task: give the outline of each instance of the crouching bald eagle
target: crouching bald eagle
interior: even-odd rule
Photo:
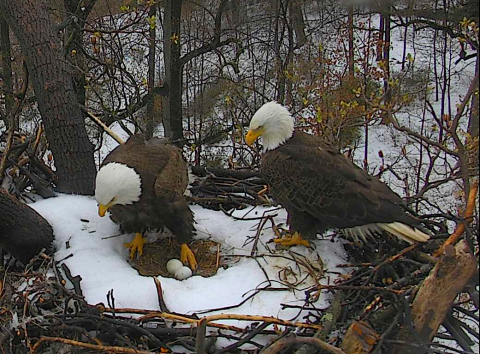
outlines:
[[[337,150],[323,142],[320,137],[308,134],[294,128],[294,119],[286,108],[274,101],[265,104],[256,112],[251,120],[248,133],[245,138],[247,144],[251,145],[257,138],[261,137],[265,151],[261,164],[261,172],[269,185],[272,195],[288,211],[290,227],[296,232],[292,237],[275,241],[287,246],[299,244],[310,245],[305,239],[315,239],[317,233],[321,233],[330,228],[342,229],[345,234],[362,239],[380,233],[384,230],[410,243],[427,241],[430,236],[418,229],[419,223],[405,212],[402,199],[385,184],[375,177],[369,175]]]
[[[95,196],[98,203],[98,213],[102,218],[109,210],[111,219],[120,225],[121,232],[135,233],[135,237],[131,243],[123,244],[130,249],[130,257],[133,258],[137,252],[142,255],[145,242],[143,233],[150,229],[161,229],[165,226],[175,235],[181,245],[181,259],[184,264],[189,264],[192,269],[196,268],[197,263],[194,255],[188,246],[194,232],[193,215],[183,194],[188,184],[188,172],[186,163],[180,150],[163,139],[155,138],[146,141],[143,135],[134,135],[124,144],[117,147],[105,158],[97,175],[96,180]]]

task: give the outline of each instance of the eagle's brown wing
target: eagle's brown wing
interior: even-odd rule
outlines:
[[[142,179],[142,186],[143,192],[154,192],[157,196],[172,194],[182,195],[188,185],[188,175],[187,166],[180,149],[172,145],[165,139],[154,138],[146,141],[143,135],[134,135],[124,144],[119,146],[108,155],[103,162],[104,165],[110,162],[114,162],[123,163],[130,167],[133,167],[140,175]]]
[[[386,185],[359,168],[338,151],[321,143],[318,138],[297,131],[294,136],[286,144],[266,153],[262,161],[262,172],[269,184],[273,195],[289,212],[297,215],[301,212],[306,213],[317,220],[322,229],[333,228],[347,228],[371,223],[399,221],[403,219],[403,211],[400,206],[402,199]]]

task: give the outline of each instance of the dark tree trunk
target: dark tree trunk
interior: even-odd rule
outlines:
[[[292,25],[294,29],[295,35],[296,44],[296,48],[301,48],[306,44],[307,40],[305,30],[306,26],[302,10],[303,6],[303,1],[299,0],[290,0],[288,3],[289,12]]]
[[[377,61],[381,61],[383,57],[383,52],[384,32],[384,18],[383,14],[380,14],[379,23],[379,32],[377,45],[376,58]]]
[[[165,82],[169,89],[169,95],[164,97],[164,103],[163,107],[165,135],[181,145],[184,139],[182,121],[182,64],[180,58],[180,25],[182,2],[181,0],[166,0],[164,3],[164,47],[165,69]]]
[[[1,75],[6,90],[5,97],[5,110],[2,114],[2,117],[7,128],[13,125],[13,130],[18,130],[17,120],[12,115],[12,110],[14,106],[13,85],[12,77],[11,48],[8,23],[0,15],[0,67],[3,69]]]
[[[353,18],[353,5],[349,5],[348,8],[348,48],[349,52],[348,57],[348,68],[349,74],[352,78],[354,75],[354,32],[353,27],[354,23]]]
[[[468,131],[472,138],[477,138],[479,135],[479,98],[478,94],[474,94],[472,97],[471,111],[469,116]],[[477,52],[476,65],[475,71],[478,72],[480,68],[480,53]],[[479,93],[478,92],[479,85],[477,81],[475,92]]]
[[[156,39],[156,26],[151,24],[149,31],[149,46],[148,69],[148,90],[150,97],[147,105],[146,128],[146,134],[148,138],[153,138],[154,128],[155,114],[154,110],[155,96],[153,91],[155,84],[155,67],[156,45],[155,47]],[[151,19],[156,16],[157,4],[151,4],[149,11],[149,18]]]
[[[85,57],[83,53],[84,39],[82,29],[84,28],[86,20],[97,0],[87,0],[83,1],[79,0],[64,0],[64,5],[67,15],[66,17],[73,17],[76,19],[67,27],[66,36],[65,55],[71,62],[75,68],[72,74],[74,88],[77,98],[78,103],[85,106],[86,98],[86,94],[85,61]]]
[[[387,103],[391,101],[391,94],[389,85],[390,73],[390,62],[389,64],[390,56],[390,52],[391,30],[391,23],[390,12],[384,16],[384,32],[383,59],[385,66],[384,88],[385,94],[385,100]],[[390,7],[389,9],[388,11],[390,11]]]
[[[81,110],[78,105],[72,82],[72,77],[68,70],[68,66],[63,58],[59,41],[55,33],[45,2],[36,0],[0,0],[0,9],[20,44],[28,67],[31,80],[45,128],[46,136],[53,154],[58,178],[56,182],[58,191],[67,193],[90,194],[94,193],[95,166],[93,152],[93,147],[88,138]]]

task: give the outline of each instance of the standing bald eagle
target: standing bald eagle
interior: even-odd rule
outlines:
[[[187,166],[180,150],[163,139],[155,138],[146,141],[142,135],[134,135],[124,144],[117,147],[105,158],[97,175],[96,182],[95,196],[98,203],[98,214],[103,217],[108,210],[113,221],[119,224],[122,232],[136,233],[135,237],[131,243],[123,244],[130,249],[130,257],[134,258],[136,251],[142,256],[145,240],[142,233],[150,229],[162,229],[165,225],[177,238],[181,244],[181,259],[184,264],[189,263],[192,269],[196,268],[195,256],[188,246],[194,232],[193,215],[183,194],[188,184],[188,175]]]
[[[343,229],[347,235],[364,238],[380,233],[384,230],[410,243],[417,241],[424,242],[429,239],[428,235],[418,229],[418,222],[406,213],[401,198],[377,178],[370,176],[337,150],[326,144],[320,138],[295,129],[293,117],[286,108],[275,102],[269,102],[262,106],[254,115],[250,123],[249,130],[245,138],[249,146],[261,135],[265,151],[261,164],[261,171],[269,185],[273,197],[288,210],[290,227],[296,232],[290,239],[275,240],[283,245],[310,244],[304,239],[315,239],[317,233],[321,233],[330,228]]]

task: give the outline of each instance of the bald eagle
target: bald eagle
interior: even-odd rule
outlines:
[[[248,133],[245,138],[247,144],[251,146],[257,138],[261,137],[265,151],[261,163],[261,172],[269,185],[273,198],[287,209],[290,227],[296,232],[292,237],[275,241],[286,246],[298,244],[309,245],[308,239],[316,239],[316,234],[332,228],[343,230],[345,234],[362,239],[380,233],[384,230],[410,243],[427,241],[430,237],[419,229],[419,223],[405,212],[402,199],[385,184],[375,177],[369,175],[337,150],[323,142],[320,137],[311,135],[294,128],[294,119],[286,108],[274,101],[265,104],[256,112],[251,120]]]
[[[142,255],[145,242],[143,235],[146,230],[168,228],[176,237],[181,245],[181,259],[184,264],[189,264],[192,269],[196,268],[195,256],[188,246],[194,232],[193,215],[183,194],[188,184],[188,175],[187,166],[180,149],[168,143],[165,139],[153,138],[147,141],[143,135],[134,135],[124,144],[117,147],[105,158],[97,175],[96,180],[95,197],[98,203],[98,213],[102,218],[109,210],[111,219],[120,225],[121,232],[135,233],[135,237],[131,243],[123,244],[130,249],[130,257],[133,258],[137,252]]]

